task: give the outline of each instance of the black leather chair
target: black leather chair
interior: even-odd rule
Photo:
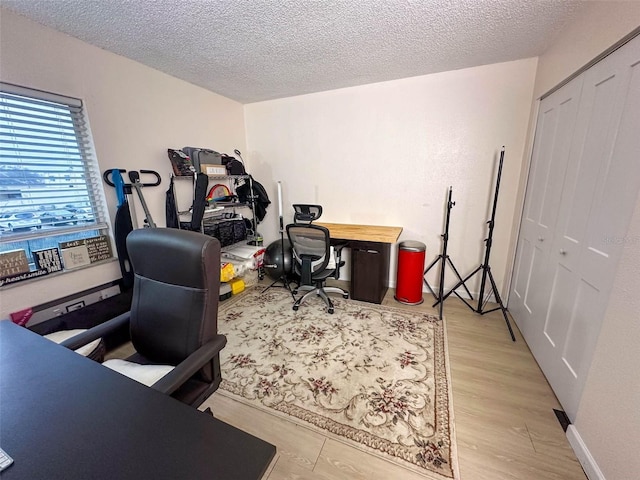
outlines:
[[[219,353],[226,344],[226,337],[217,333],[217,314],[219,298],[220,263],[220,245],[217,239],[196,232],[162,228],[133,230],[127,237],[127,246],[134,273],[133,299],[130,311],[61,343],[72,350],[125,325],[129,326],[131,342],[137,352],[125,361],[119,360],[111,368],[144,383],[185,403],[197,407],[218,388],[221,380]],[[114,360],[108,360],[104,365],[108,366]]]
[[[294,302],[293,309],[298,310],[299,306],[309,297],[315,294],[321,297],[326,304],[328,313],[334,313],[334,306],[326,293],[340,293],[345,299],[349,296],[348,292],[338,287],[324,285],[327,279],[331,277],[338,280],[340,268],[344,263],[341,259],[341,251],[343,246],[334,247],[335,255],[333,265],[329,265],[332,259],[330,234],[328,229],[322,226],[311,224],[296,224],[287,225],[286,230],[293,252],[293,269],[300,277],[300,285],[295,292],[309,290]]]

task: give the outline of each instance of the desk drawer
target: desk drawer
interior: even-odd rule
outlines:
[[[357,300],[380,304],[381,303],[388,288],[389,264],[390,256],[390,244],[374,242],[370,242],[350,241],[351,253],[351,298]]]

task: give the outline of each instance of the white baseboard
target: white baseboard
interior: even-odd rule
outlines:
[[[589,480],[606,480],[604,475],[598,466],[595,460],[589,451],[586,445],[582,439],[578,431],[574,425],[569,425],[566,434],[569,442],[584,470]]]

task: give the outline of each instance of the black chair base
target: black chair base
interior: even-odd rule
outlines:
[[[333,303],[326,293],[340,293],[345,299],[349,298],[349,293],[341,288],[332,286],[312,285],[302,285],[295,290],[294,293],[301,291],[308,291],[304,295],[297,299],[293,305],[293,310],[297,311],[300,305],[309,297],[315,294],[320,297],[325,303],[327,307],[327,311],[330,315],[334,313],[334,307]]]

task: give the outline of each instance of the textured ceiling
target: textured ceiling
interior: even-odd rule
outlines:
[[[45,25],[243,103],[265,100],[537,56],[541,53],[566,24],[578,13],[584,2],[569,0],[172,0],[1,0],[1,5]]]

